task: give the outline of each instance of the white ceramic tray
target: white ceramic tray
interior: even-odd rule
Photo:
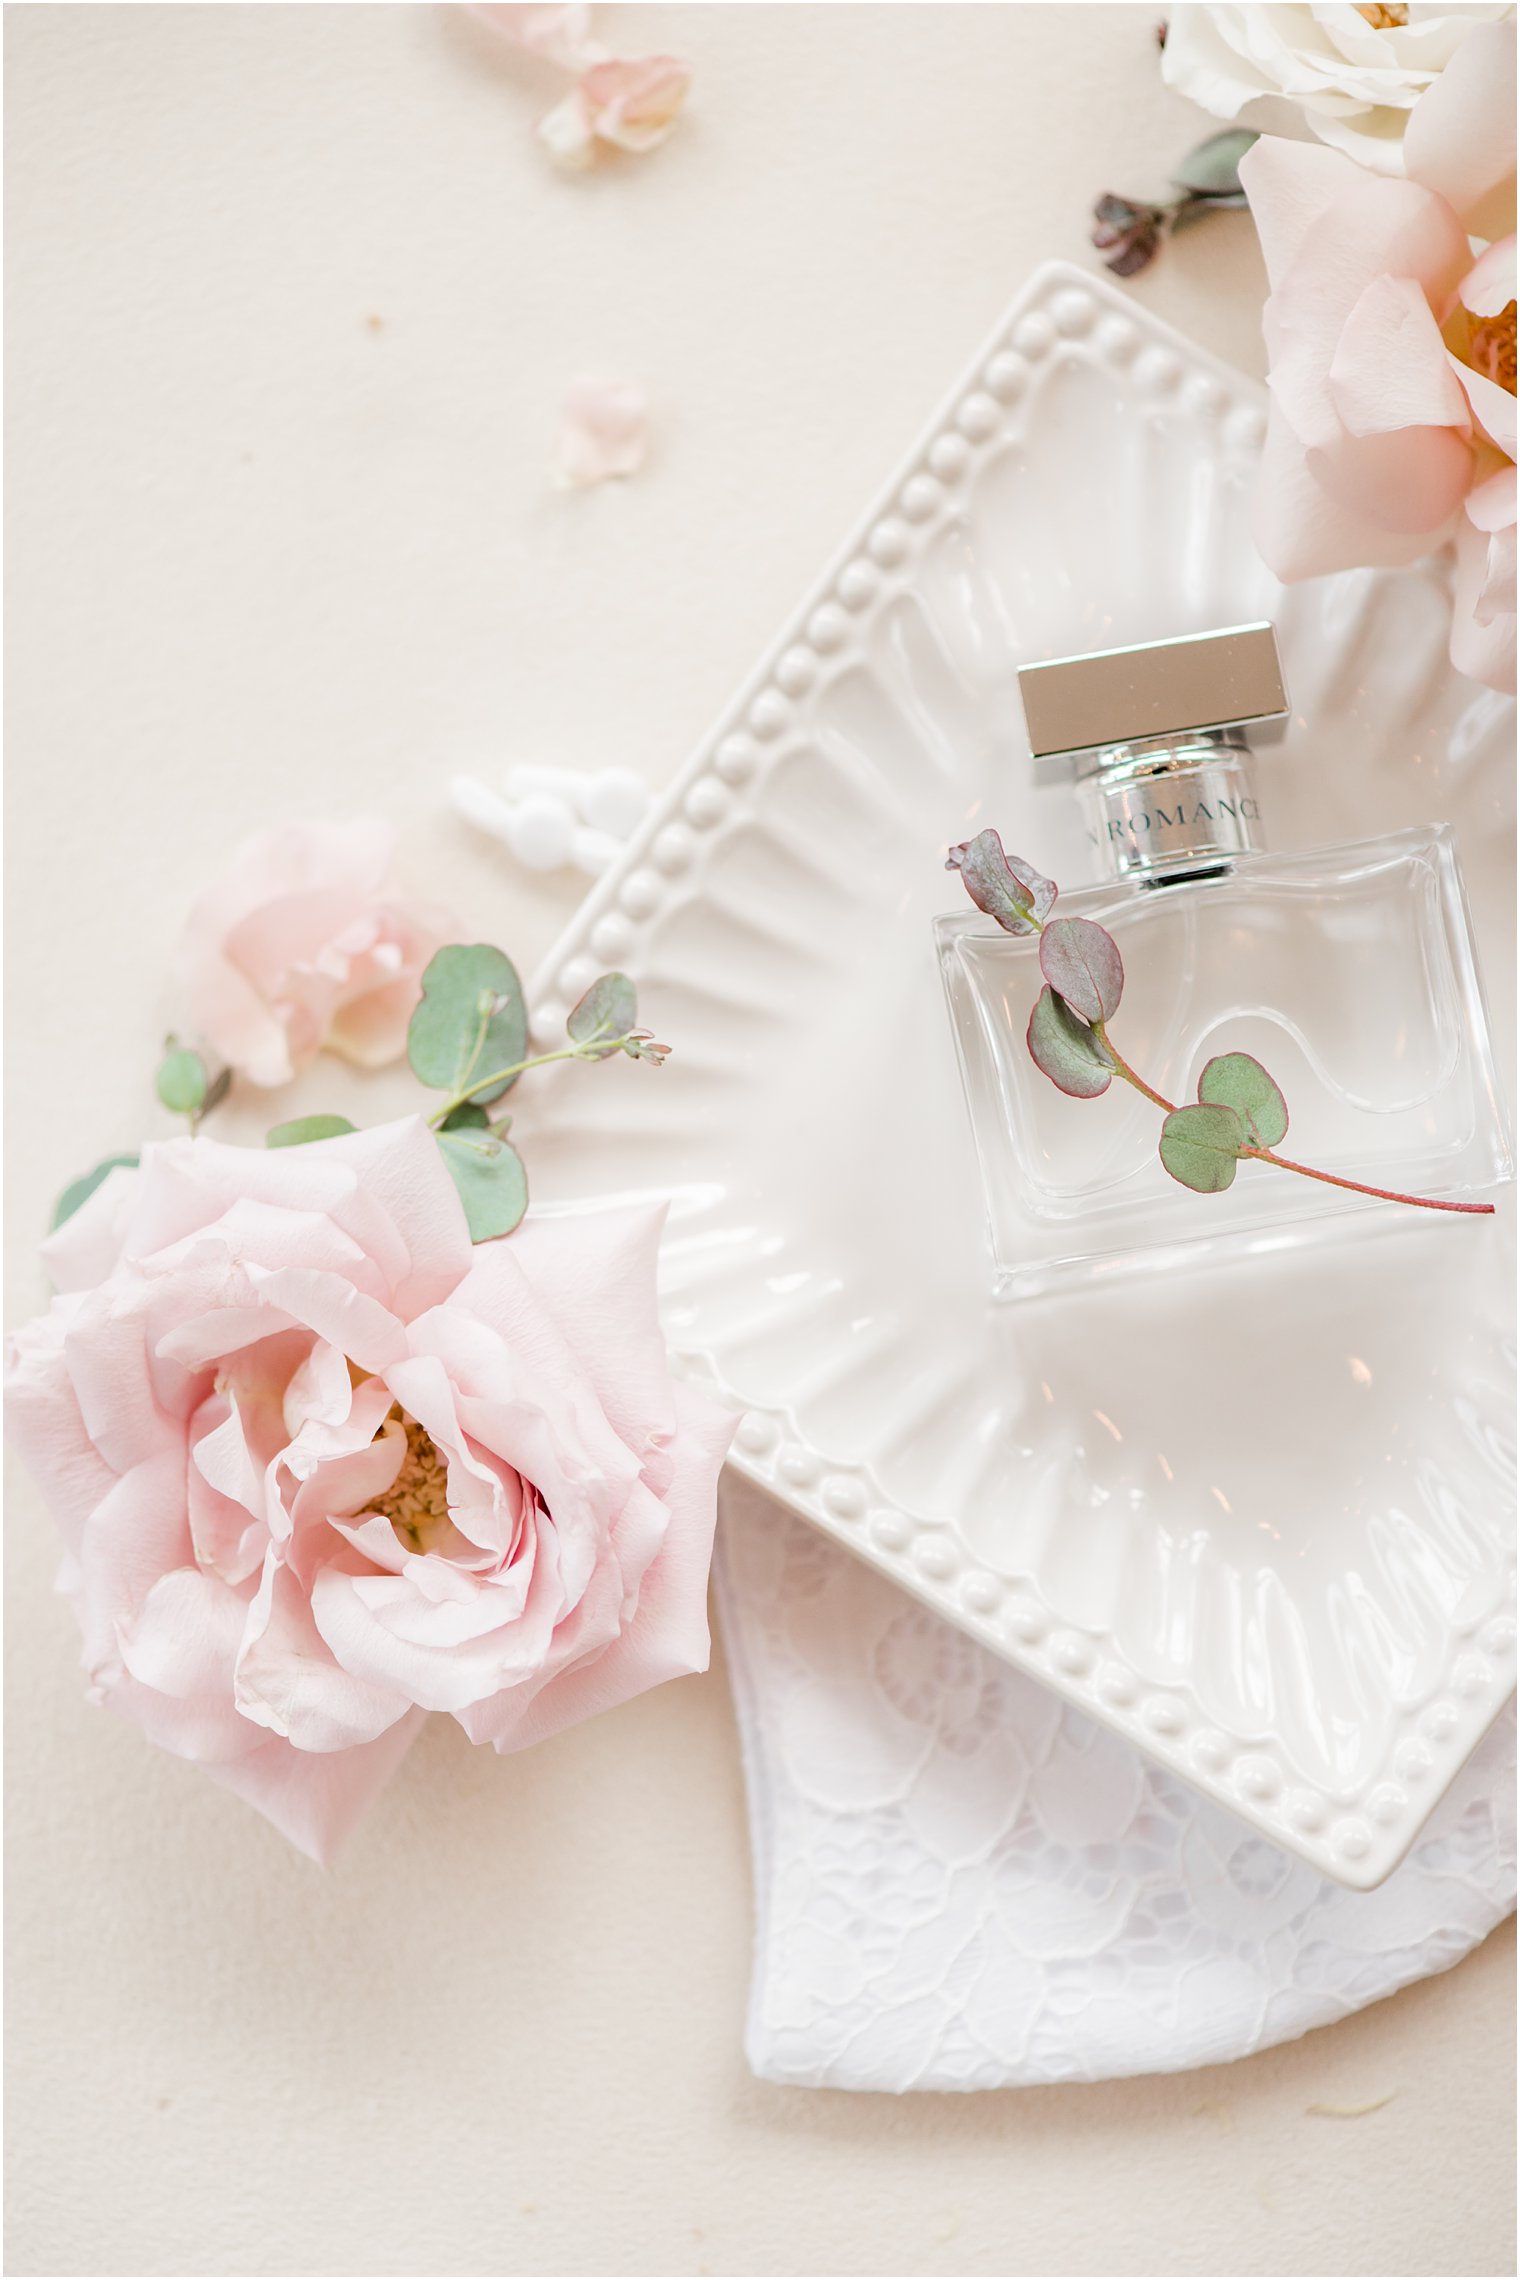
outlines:
[[[990,1304],[979,1188],[928,926],[961,892],[941,869],[945,844],[988,822],[1061,882],[1089,875],[1073,802],[1030,786],[1012,683],[1014,661],[1269,616],[1278,623],[1297,711],[1287,744],[1260,762],[1272,844],[1325,844],[1440,816],[1457,828],[1503,1046],[1513,1034],[1512,708],[1449,672],[1442,572],[1356,573],[1285,592],[1263,570],[1248,537],[1248,491],[1263,424],[1263,395],[1103,282],[1060,264],[1042,269],[616,869],[601,882],[536,979],[535,1028],[548,1035],[596,971],[623,966],[674,1057],[662,1072],[621,1064],[592,1085],[555,1073],[529,1108],[537,1198],[568,1201],[604,1192],[612,1123],[623,1190],[675,1196],[662,1265],[664,1321],[681,1365],[745,1407],[734,1464],[920,1598],[1344,1884],[1371,1887],[1393,1867],[1515,1684],[1509,1222],[1410,1220],[1393,1233],[1022,1308]]]

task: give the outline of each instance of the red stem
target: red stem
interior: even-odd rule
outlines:
[[[1494,1215],[1494,1204],[1450,1201],[1419,1197],[1381,1188],[1321,1171],[1281,1156],[1268,1149],[1243,1148],[1240,1156],[1261,1160],[1304,1177],[1373,1198],[1420,1208],[1471,1215]],[[1175,1113],[1174,1105],[1143,1080],[1118,1054],[1101,1023],[1093,1025],[1113,1063],[1116,1073],[1168,1115]]]
[[[1420,1208],[1473,1215],[1493,1215],[1496,1207],[1491,1203],[1473,1203],[1420,1197],[1380,1188],[1320,1171],[1280,1156],[1268,1149],[1240,1149],[1241,1156],[1259,1159],[1311,1179],[1374,1198]]]

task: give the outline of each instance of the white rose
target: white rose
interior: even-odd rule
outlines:
[[[1403,173],[1403,139],[1410,112],[1475,28],[1513,13],[1501,3],[1457,6],[1319,4],[1179,5],[1170,12],[1162,65],[1164,81],[1215,115],[1270,132],[1293,133],[1306,124],[1314,136],[1381,174]]]

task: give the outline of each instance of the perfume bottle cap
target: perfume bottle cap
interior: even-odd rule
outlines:
[[[1019,679],[1037,780],[1075,778],[1099,874],[1155,886],[1230,869],[1238,857],[1259,850],[1261,817],[1245,729],[1254,724],[1274,734],[1289,711],[1273,627],[1259,623],[1023,667]]]
[[[1036,762],[1211,731],[1234,730],[1287,717],[1288,704],[1273,626],[1263,622],[1024,666],[1018,676],[1031,750]]]

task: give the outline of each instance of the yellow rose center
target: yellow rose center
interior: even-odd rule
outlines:
[[[1517,305],[1512,299],[1497,315],[1470,318],[1466,360],[1473,369],[1513,394],[1517,392]]]
[[[389,1414],[400,1417],[405,1433],[408,1450],[392,1487],[373,1501],[372,1510],[389,1520],[399,1540],[410,1550],[423,1554],[432,1548],[449,1528],[446,1463],[433,1440],[417,1422],[397,1409]]]
[[[1408,7],[1399,0],[1395,0],[1393,5],[1358,5],[1357,11],[1373,29],[1400,28],[1407,26],[1409,19]]]

